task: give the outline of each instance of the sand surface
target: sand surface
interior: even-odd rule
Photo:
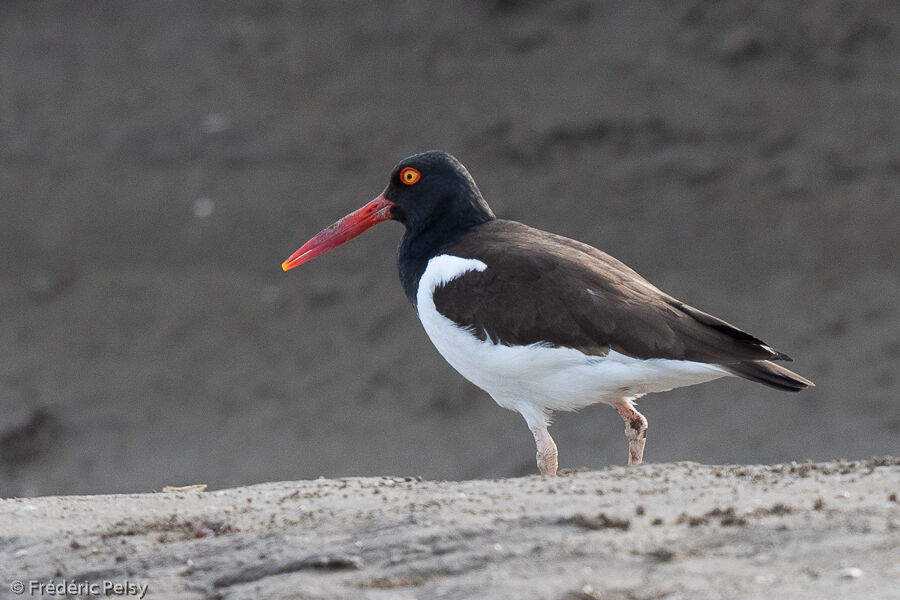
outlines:
[[[758,466],[708,466],[695,463],[648,464],[634,469],[615,467],[597,471],[568,472],[559,477],[440,482],[408,477],[353,478],[274,483],[215,491],[96,496],[41,497],[0,501],[2,598],[14,598],[7,587],[12,580],[119,582],[148,586],[147,598],[460,599],[464,598],[581,600],[720,599],[897,599],[900,592],[900,461],[894,457],[869,460]]]

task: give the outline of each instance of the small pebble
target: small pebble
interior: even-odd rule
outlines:
[[[854,567],[844,567],[839,572],[839,577],[846,579],[855,579],[861,577],[862,573],[861,569]]]
[[[48,273],[38,273],[31,278],[30,283],[30,291],[36,295],[42,295],[52,290],[54,280]]]
[[[215,207],[215,204],[213,200],[207,197],[201,197],[193,202],[193,213],[196,218],[206,218],[212,215]]]
[[[213,134],[220,133],[228,129],[230,122],[228,116],[222,113],[213,113],[205,115],[202,126],[204,132],[208,134]]]

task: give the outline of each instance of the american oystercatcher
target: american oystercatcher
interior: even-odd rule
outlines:
[[[781,390],[795,392],[815,384],[771,361],[792,359],[736,327],[665,294],[620,261],[584,243],[495,217],[466,168],[454,157],[443,152],[431,151],[406,158],[396,166],[382,195],[317,234],[281,264],[285,272],[348,241],[379,222],[393,219],[406,225],[398,255],[399,276],[405,292],[437,350],[464,377],[491,395],[498,405],[521,413],[535,438],[539,472],[548,476],[557,473],[557,448],[547,429],[553,410],[577,410],[600,401],[613,406],[625,421],[630,465],[642,464],[648,420],[635,409],[634,400],[644,395],[734,375]]]

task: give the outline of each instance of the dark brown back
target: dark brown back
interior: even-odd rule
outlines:
[[[719,319],[686,305],[662,292],[618,260],[586,244],[535,229],[513,221],[494,220],[477,227],[446,248],[442,253],[484,261],[489,267],[483,272],[472,271],[436,289],[433,298],[438,311],[482,339],[506,345],[525,345],[539,343],[573,348],[592,355],[605,355],[610,349],[637,358],[663,358],[723,364],[745,361],[787,358],[756,338]]]

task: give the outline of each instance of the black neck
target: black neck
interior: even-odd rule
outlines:
[[[472,229],[495,218],[492,213],[471,214],[463,219],[440,219],[431,226],[421,231],[407,230],[402,238],[398,253],[398,266],[401,283],[408,299],[415,308],[419,281],[423,274],[430,259],[441,254],[443,250]]]

